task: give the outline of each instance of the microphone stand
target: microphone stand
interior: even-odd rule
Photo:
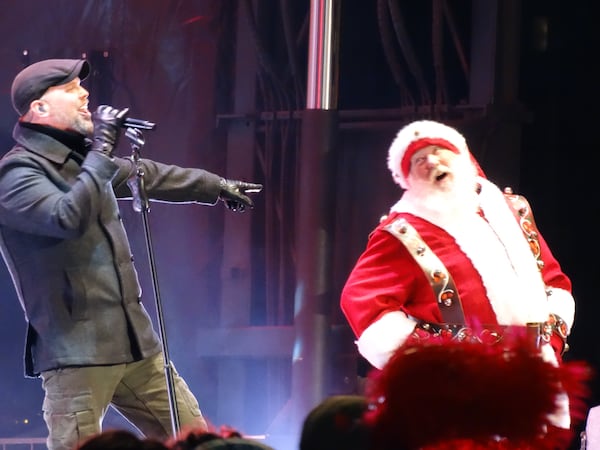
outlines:
[[[132,149],[131,159],[136,167],[136,172],[126,181],[133,195],[133,207],[134,211],[142,214],[145,237],[151,272],[152,281],[164,360],[164,367],[170,408],[173,437],[179,432],[180,427],[173,373],[173,369],[168,350],[167,339],[158,281],[148,217],[148,213],[150,209],[149,202],[144,186],[144,170],[139,166],[140,150],[146,142],[140,129],[128,127],[125,133],[126,137],[129,138]]]

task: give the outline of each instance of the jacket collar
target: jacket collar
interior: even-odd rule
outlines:
[[[82,159],[85,155],[85,145],[89,140],[82,137],[80,141],[77,136],[58,130],[47,127],[37,126],[27,126],[17,122],[13,130],[13,137],[18,144],[30,151],[58,164],[63,164],[74,153],[79,154]]]

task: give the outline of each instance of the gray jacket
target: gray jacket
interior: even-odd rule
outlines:
[[[127,236],[120,217],[116,199],[131,197],[126,181],[135,173],[135,164],[127,158],[110,158],[91,150],[84,158],[50,135],[16,124],[13,136],[17,144],[0,161],[0,250],[10,273],[27,322],[27,335],[25,349],[25,372],[27,376],[37,376],[42,371],[68,366],[99,365],[131,362],[157,353],[162,349],[149,316],[141,302],[141,292]],[[149,198],[169,202],[216,203],[220,192],[219,176],[200,169],[183,168],[140,159],[139,164],[143,167],[145,188]]]

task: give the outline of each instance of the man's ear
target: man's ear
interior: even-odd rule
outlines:
[[[45,102],[41,100],[37,100],[32,103],[33,108],[38,114],[42,114],[42,115],[48,112],[48,108]]]

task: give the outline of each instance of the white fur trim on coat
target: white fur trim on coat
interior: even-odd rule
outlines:
[[[555,411],[548,415],[550,422],[554,425],[560,428],[569,429],[571,423],[569,401],[568,395],[563,390],[557,394],[555,405]],[[541,356],[543,360],[557,367],[558,363],[555,352],[549,343],[541,345]]]
[[[412,198],[409,189],[393,207],[391,211],[411,213],[423,218],[443,229],[453,237],[460,248],[470,260],[480,275],[489,300],[499,323],[503,325],[524,325],[529,322],[542,322],[546,320],[550,311],[545,287],[534,257],[512,212],[507,205],[502,192],[494,184],[483,178],[478,178],[482,188],[479,200],[487,220],[474,213],[455,217],[439,215],[434,211],[424,210],[417,199]]]
[[[568,331],[569,333],[574,323],[575,307],[574,299],[571,293],[561,288],[550,288],[550,295],[548,295],[548,303],[550,312],[558,315],[565,321],[568,327]]]
[[[400,311],[394,311],[386,314],[366,328],[356,342],[360,354],[373,366],[380,369],[385,365],[396,349],[404,343],[414,330],[416,325],[416,321]]]

